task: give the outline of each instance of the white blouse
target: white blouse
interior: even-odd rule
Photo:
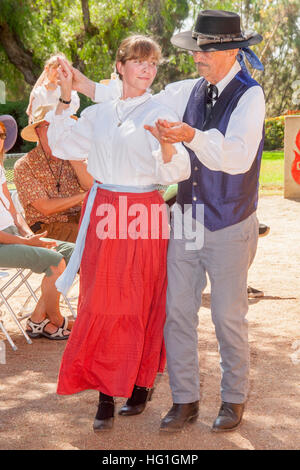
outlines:
[[[56,115],[54,110],[50,111],[44,118],[50,123],[48,130],[48,142],[53,154],[57,157],[63,159],[77,160],[88,159],[88,170],[94,179],[106,184],[129,185],[137,186],[155,184],[167,185],[187,179],[190,175],[190,163],[189,154],[182,144],[175,144],[176,153],[168,163],[163,162],[160,145],[157,139],[148,131],[143,128],[145,124],[154,125],[158,118],[173,120],[178,120],[178,116],[171,110],[154,101],[150,93],[146,93],[141,96],[124,100],[117,99],[101,104],[96,104],[85,109],[77,121],[69,118],[70,112],[69,107],[60,115]]]
[[[195,130],[195,135],[192,141],[184,144],[193,150],[199,160],[210,169],[216,171],[221,171],[231,174],[238,174],[247,172],[254,161],[262,135],[265,113],[265,101],[263,92],[260,86],[253,86],[244,93],[230,117],[225,136],[218,130],[214,128],[206,131]],[[152,98],[163,106],[170,107],[178,116],[181,122],[192,91],[199,79],[188,79],[171,84]],[[103,102],[118,97],[122,91],[120,80],[110,80],[109,85],[104,85],[96,82],[95,97],[95,102]],[[231,69],[223,79],[216,84],[220,95],[227,85],[242,68],[236,60]]]
[[[53,104],[57,105],[59,101],[61,94],[61,90],[59,85],[54,90],[50,90],[46,89],[44,85],[38,87],[32,92],[34,98],[32,102],[32,114],[34,114],[37,108],[42,105],[49,105]],[[76,91],[72,90],[71,97],[70,109],[72,114],[76,113],[80,106],[80,100],[78,95]]]

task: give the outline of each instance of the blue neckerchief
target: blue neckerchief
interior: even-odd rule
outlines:
[[[247,60],[253,68],[263,71],[264,67],[257,56],[250,48],[246,47],[242,48],[240,48],[236,58],[240,65],[242,70],[246,73],[250,75],[249,71],[245,63],[245,57]]]

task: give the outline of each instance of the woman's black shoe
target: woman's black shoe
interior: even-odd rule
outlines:
[[[105,396],[103,397],[104,394],[100,394],[98,409],[97,413],[94,420],[93,427],[94,431],[97,432],[111,430],[113,426],[114,416],[114,402],[113,397]]]
[[[143,387],[134,386],[133,392],[131,397],[127,401],[125,405],[120,409],[119,414],[125,416],[137,415],[143,412],[145,408],[148,401],[151,401],[154,388],[151,389]]]

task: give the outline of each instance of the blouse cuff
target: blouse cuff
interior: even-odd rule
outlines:
[[[151,152],[156,161],[156,174],[159,180],[160,184],[168,185],[187,179],[190,175],[190,162],[189,157],[186,151],[186,159],[184,154],[178,153],[174,154],[170,162],[165,163],[163,159],[161,149],[159,149]]]

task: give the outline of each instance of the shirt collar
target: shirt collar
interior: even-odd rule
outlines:
[[[241,69],[241,68],[238,62],[236,60],[234,64],[226,76],[220,81],[216,84],[216,85],[218,89],[218,95],[220,96],[221,93],[229,83],[234,77]]]

